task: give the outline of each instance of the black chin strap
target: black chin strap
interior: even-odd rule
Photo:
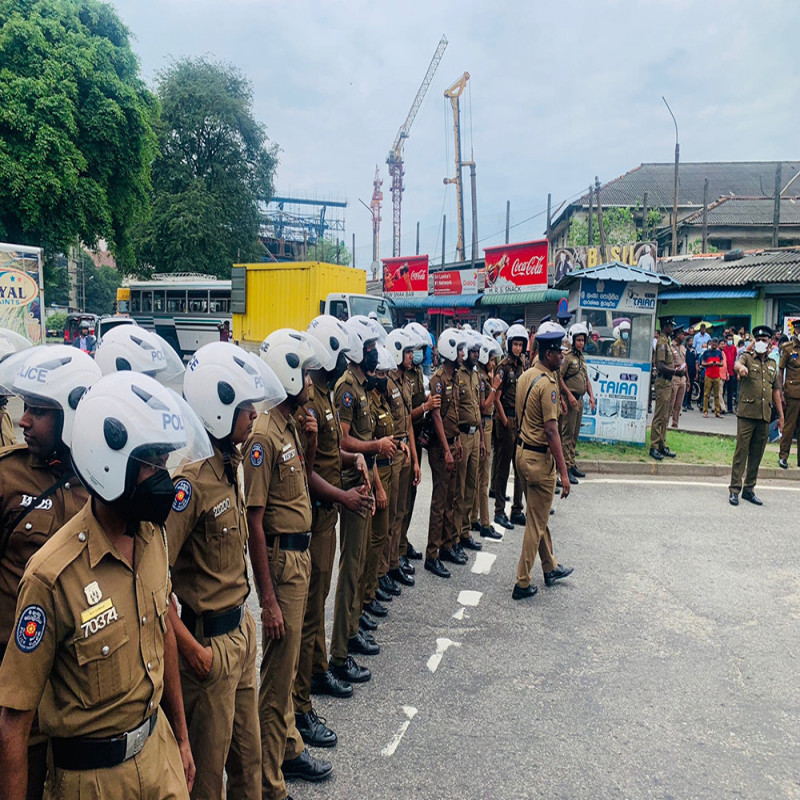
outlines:
[[[232,436],[230,435],[218,441],[222,452],[223,460],[223,465],[225,473],[231,485],[236,485],[237,483],[236,477],[231,457],[234,448]]]

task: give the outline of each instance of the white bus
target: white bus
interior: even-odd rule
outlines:
[[[150,281],[128,281],[124,286],[130,290],[129,313],[137,323],[159,334],[185,359],[192,355],[199,347],[220,339],[219,329],[226,322],[231,323],[231,281],[217,279],[206,275],[189,273],[157,274]]]

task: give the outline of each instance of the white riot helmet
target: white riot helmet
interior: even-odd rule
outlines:
[[[457,358],[458,349],[465,347],[466,343],[466,339],[461,331],[455,328],[447,328],[440,334],[437,347],[440,356],[450,361],[456,362]]]
[[[480,350],[483,343],[483,336],[473,329],[470,328],[462,330],[466,340],[466,349],[468,352],[474,350]]]
[[[31,342],[23,336],[9,329],[0,328],[0,396],[13,394],[13,382],[20,367],[26,358],[31,354],[27,352],[33,346]]]
[[[378,342],[379,336],[372,323],[366,316],[360,315],[353,315],[345,323],[351,334],[357,338],[361,346],[352,350],[347,355],[348,359],[357,364],[362,364],[364,353],[364,347],[372,341]]]
[[[589,331],[586,324],[582,322],[579,322],[572,325],[569,330],[569,340],[570,344],[574,344],[574,340],[576,336],[583,335],[587,340],[588,338]]]
[[[213,456],[213,449],[201,422],[186,402],[173,391],[150,377],[136,372],[125,371],[111,374],[100,379],[89,390],[75,413],[72,459],[75,470],[90,493],[109,503],[135,495],[140,467],[144,465],[164,469],[202,460]],[[161,521],[147,515],[152,509],[129,509],[132,514],[146,514],[137,518]],[[175,496],[174,487],[171,496],[165,497],[167,514]]]
[[[154,377],[165,385],[182,378],[184,371],[183,360],[162,336],[136,325],[119,325],[108,331],[101,339],[97,347],[95,359],[104,376],[119,371],[134,371]]]
[[[384,345],[378,344],[376,348],[378,355],[378,361],[375,370],[376,372],[380,371],[389,372],[393,371],[396,367],[394,357]]]
[[[196,351],[185,373],[183,384],[184,397],[200,419],[208,433],[216,439],[223,439],[233,432],[238,410],[245,404],[266,403],[265,411],[286,399],[286,393],[278,378],[267,363],[229,342],[211,342]]]
[[[481,348],[479,356],[479,362],[484,365],[487,365],[491,356],[493,355],[497,358],[502,358],[503,353],[502,348],[495,338],[488,335],[483,335],[481,344]]]
[[[493,318],[488,318],[483,325],[483,334],[495,338],[503,334],[503,326],[500,320]]]
[[[521,339],[527,344],[529,337],[529,333],[523,325],[519,324],[515,324],[510,326],[506,332],[506,340],[510,347],[510,343],[515,339]]]
[[[260,357],[270,366],[289,396],[296,396],[301,393],[305,385],[304,371],[320,368],[326,356],[324,349],[318,340],[307,333],[285,328],[275,331],[266,337],[260,348]]]
[[[63,344],[49,347],[37,347],[23,362],[13,382],[12,391],[21,398],[26,405],[54,409],[62,412],[61,440],[66,447],[71,447],[73,436],[73,424],[77,407],[86,390],[102,378],[101,370],[88,354],[77,348]]]
[[[350,353],[353,346],[351,333],[343,322],[330,315],[321,315],[312,320],[307,329],[307,333],[318,341],[326,352],[321,368],[329,372],[333,372],[337,365],[340,355]],[[356,345],[360,348],[360,342]]]
[[[385,345],[387,338],[388,334],[386,330],[377,320],[369,317],[369,321],[372,327],[375,332],[378,342]]]
[[[414,337],[415,341],[416,341],[415,348],[431,347],[431,340],[429,332],[419,323],[414,321],[407,324],[404,329],[407,333]]]
[[[408,351],[412,351],[417,348],[418,342],[417,336],[407,332],[403,329],[398,328],[390,332],[387,337],[387,341],[385,347],[392,356],[395,366],[401,366],[404,359],[404,354]]]

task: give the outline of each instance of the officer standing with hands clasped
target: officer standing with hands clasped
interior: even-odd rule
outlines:
[[[800,416],[800,336],[800,321],[796,320],[791,324],[793,333],[792,338],[781,347],[779,365],[779,371],[783,371],[783,397],[785,408],[785,424],[781,438],[779,454],[779,466],[784,469],[788,469],[788,458]],[[800,465],[800,449],[798,455],[798,465]]]
[[[737,409],[737,438],[732,467],[731,480],[729,488],[729,501],[731,505],[738,505],[740,492],[743,499],[760,506],[762,502],[754,493],[758,470],[769,436],[769,429],[773,403],[777,412],[779,430],[783,430],[784,419],[777,364],[768,354],[772,330],[766,325],[754,327],[752,334],[754,338],[753,353],[744,350],[735,365],[736,374],[741,382],[739,401]]]
[[[674,376],[683,374],[685,370],[685,363],[679,367],[675,368],[670,339],[674,329],[674,320],[672,316],[659,317],[661,328],[656,347],[655,358],[655,406],[651,426],[651,441],[650,456],[659,461],[666,457],[674,458],[676,454],[666,446],[666,434],[672,402],[672,380]]]
[[[588,331],[585,323],[577,323],[570,328],[569,337],[571,347],[563,361],[560,371],[560,383],[567,400],[567,412],[563,420],[562,447],[571,483],[577,483],[577,479],[585,477],[585,473],[577,468],[575,452],[580,431],[583,412],[583,395],[588,393],[590,406],[593,412],[595,407],[595,400],[591,384],[589,380],[584,352]]]
[[[524,373],[517,387],[516,408],[520,431],[516,452],[517,470],[525,481],[527,509],[527,518],[516,583],[512,592],[512,599],[518,600],[534,596],[538,590],[531,583],[531,573],[538,551],[546,585],[550,586],[571,574],[574,570],[558,564],[554,556],[551,536],[548,525],[549,514],[554,496],[557,470],[563,486],[561,496],[563,500],[570,494],[570,482],[558,432],[558,424],[560,400],[558,376],[563,357],[561,347],[565,332],[558,323],[544,322],[536,332],[538,355],[536,364]]]
[[[195,772],[182,703],[175,636],[168,618],[170,583],[165,523],[176,493],[165,464],[170,454],[189,462],[211,457],[211,446],[199,420],[183,400],[148,376],[127,372],[106,376],[92,386],[75,410],[72,434],[72,464],[93,498],[31,558],[21,581],[13,636],[0,670],[0,769],[7,798],[25,797],[27,736],[37,706],[42,731],[51,737],[53,771],[49,779],[54,795],[65,797],[188,798]]]

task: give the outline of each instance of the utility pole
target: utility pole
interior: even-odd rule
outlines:
[[[600,238],[600,242],[602,262],[606,264],[606,240],[603,222],[602,209],[602,203],[600,197],[600,184],[599,179],[596,175],[595,182],[595,195],[597,202],[597,209],[598,223]]]
[[[419,255],[420,251],[420,223],[421,222],[417,221],[416,226],[416,255]]]
[[[593,212],[594,192],[593,187],[590,183],[589,190],[589,199],[588,220],[587,243],[588,246],[593,246]]]
[[[677,255],[677,218],[678,196],[679,170],[679,138],[677,121],[669,105],[664,96],[661,97],[666,106],[673,120],[675,127],[675,134],[676,138],[675,149],[674,188],[673,202],[672,225],[672,256]]]
[[[446,247],[446,215],[443,215],[442,232],[442,256],[441,263],[443,267],[445,263]]]
[[[773,221],[772,246],[779,247],[779,231],[781,207],[781,191],[782,169],[782,163],[778,162],[776,169],[775,184],[775,197]]]
[[[642,241],[647,241],[647,227],[648,207],[648,203],[649,193],[645,191],[643,195],[642,214]]]
[[[508,244],[510,235],[510,200],[507,200],[506,209],[506,215],[505,238],[505,243]]]
[[[708,204],[708,193],[709,179],[706,177],[704,181],[703,198],[702,236],[702,251],[704,254],[708,253],[708,228],[707,224]]]
[[[352,238],[352,267],[355,268],[355,233],[353,233]]]
[[[478,250],[478,227],[477,204],[476,169],[474,159],[470,164],[471,197],[472,223],[472,255],[471,253],[472,267],[474,268]]]

